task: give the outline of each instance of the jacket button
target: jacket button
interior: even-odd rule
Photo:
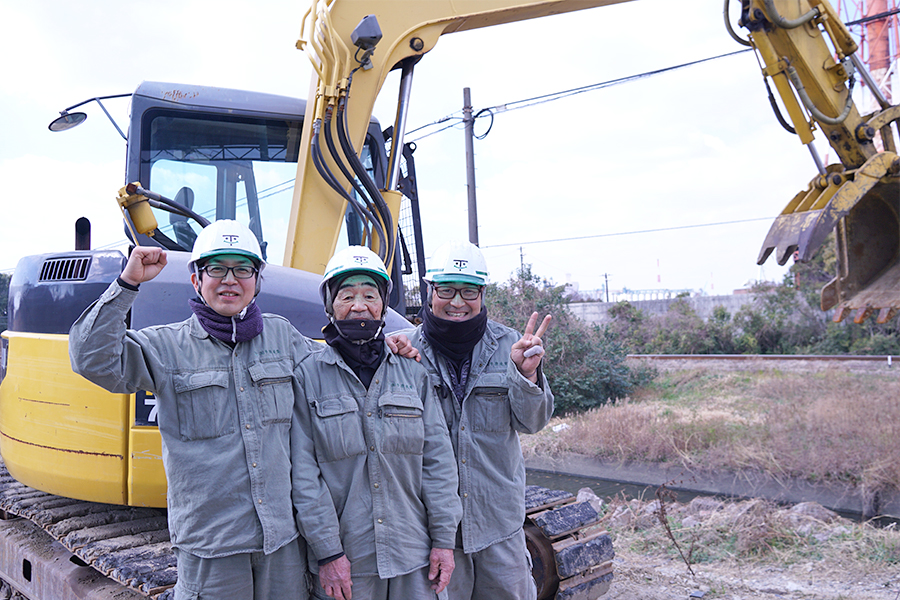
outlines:
[[[370,451],[375,451],[375,447],[376,446],[372,445],[369,447]]]
[[[383,523],[383,519],[380,518],[376,521],[380,524]]]
[[[464,425],[460,427],[461,428],[459,429],[464,431],[465,430],[465,426]]]
[[[256,468],[257,467],[257,463],[253,462],[255,463],[252,463],[252,467]]]
[[[262,504],[263,500],[262,502],[262,499],[258,499],[258,504]]]
[[[374,486],[374,488],[378,489],[379,488],[379,484],[377,483],[375,483]]]
[[[468,497],[468,493],[463,493],[463,497],[466,498]]]
[[[464,458],[460,461],[464,464],[466,463],[466,459]]]
[[[240,391],[242,392],[244,391],[244,387],[240,387]]]
[[[250,424],[246,424],[245,427],[245,428],[249,430],[251,428]]]

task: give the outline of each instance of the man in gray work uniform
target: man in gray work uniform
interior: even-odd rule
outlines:
[[[296,527],[290,497],[290,427],[296,385],[291,373],[315,346],[282,317],[262,313],[254,301],[259,289],[259,274],[265,266],[255,235],[242,223],[223,219],[206,226],[196,239],[189,267],[198,298],[190,301],[193,316],[179,323],[127,331],[125,321],[141,283],[155,278],[167,263],[166,253],[159,247],[135,247],[121,275],[71,328],[69,342],[72,369],[108,391],[127,394],[146,389],[156,395],[164,466],[168,485],[167,502],[170,537],[179,563],[175,599],[219,598],[233,600],[303,600],[307,598],[305,547]]]
[[[392,282],[380,258],[366,247],[352,246],[336,254],[327,264],[320,291],[330,322],[323,330],[328,347],[304,361],[298,374],[302,391],[296,403],[292,428],[293,495],[299,529],[308,543],[315,598],[378,600],[428,600],[444,590],[453,570],[454,541],[461,513],[456,466],[447,427],[421,364],[386,353],[382,321]]]
[[[488,318],[483,298],[488,272],[480,249],[467,242],[452,242],[439,248],[430,259],[425,279],[428,284],[428,301],[422,311],[423,323],[413,331],[404,331],[421,353],[449,428],[457,460],[463,514],[454,554],[456,570],[448,588],[450,600],[534,600],[536,593],[523,531],[525,471],[518,433],[536,433],[548,423],[553,411],[553,397],[541,368],[543,349],[540,337],[550,323],[550,314],[545,317],[536,333],[537,312],[530,317],[524,336]]]

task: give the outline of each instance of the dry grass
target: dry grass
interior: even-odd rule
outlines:
[[[616,547],[642,556],[665,555],[696,565],[725,562],[744,567],[755,564],[776,564],[782,567],[813,562],[842,572],[877,573],[879,577],[890,577],[896,585],[900,558],[900,534],[893,527],[878,528],[868,524],[848,521],[816,505],[810,512],[781,507],[759,499],[733,503],[700,498],[688,505],[668,504],[665,512],[668,529],[660,525],[659,502],[615,499],[606,507]]]
[[[751,372],[720,372],[698,369],[660,373],[655,380],[628,399],[577,416],[557,418],[540,434],[522,437],[525,454],[551,454],[571,452],[612,459],[682,463],[693,468],[753,469],[778,477],[801,477],[818,481],[840,481],[872,489],[888,487],[900,488],[900,444],[896,443],[900,427],[900,379],[891,373],[845,372],[832,369],[820,372],[787,372],[767,369]],[[554,431],[554,426],[564,423],[569,427]]]

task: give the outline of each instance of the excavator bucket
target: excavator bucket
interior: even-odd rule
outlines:
[[[878,322],[886,322],[900,310],[900,200],[900,180],[897,176],[900,164],[897,154],[886,151],[874,155],[859,169],[844,171],[840,165],[831,165],[824,176],[816,176],[807,189],[795,196],[772,225],[764,243],[757,262],[761,264],[776,250],[777,262],[783,266],[792,254],[801,262],[809,260],[822,245],[831,231],[836,231],[837,253],[837,275],[822,289],[821,306],[824,311],[836,307],[834,321],[842,320],[855,310],[854,321],[861,322],[876,312]]]

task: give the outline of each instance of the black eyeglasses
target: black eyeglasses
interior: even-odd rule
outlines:
[[[257,269],[251,266],[242,265],[230,267],[216,264],[217,265],[208,265],[202,268],[209,277],[217,279],[224,279],[230,270],[236,279],[249,279],[258,273]]]
[[[470,301],[475,300],[481,295],[481,288],[473,287],[460,288],[446,287],[439,287],[435,286],[434,292],[437,297],[441,299],[448,300],[453,299],[458,293],[462,298],[463,300]]]

